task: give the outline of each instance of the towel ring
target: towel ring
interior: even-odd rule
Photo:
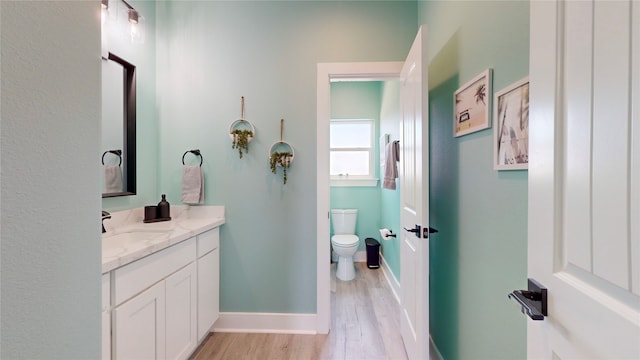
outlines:
[[[193,149],[195,150],[191,150],[185,151],[185,152],[182,157],[182,162],[184,166],[185,164],[185,157],[187,153],[192,153],[195,155],[200,157],[200,166],[202,166],[203,162],[203,157],[199,149]]]
[[[106,154],[109,153],[116,155],[119,159],[119,163],[118,166],[121,166],[122,162],[122,150],[118,150],[120,149],[116,150],[109,150],[105,151],[102,155],[102,165],[105,165],[104,159]]]

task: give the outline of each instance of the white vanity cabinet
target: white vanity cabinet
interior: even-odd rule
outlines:
[[[196,319],[195,309],[196,299],[196,274],[194,262],[196,258],[196,246],[195,239],[189,239],[112,271],[114,307],[112,311],[113,340],[113,354],[115,359],[185,359],[196,346],[196,333],[195,329]],[[182,335],[181,330],[186,328],[186,334]]]
[[[182,269],[116,308],[114,312],[114,345],[116,359],[187,359],[197,346],[196,329],[196,268],[195,263],[191,263]]]
[[[219,315],[219,265],[220,261],[219,236],[219,228],[215,228],[197,236],[197,248],[198,258],[197,262],[198,278],[198,341],[202,340],[209,332]]]
[[[218,317],[219,291],[219,229],[217,227],[117,268],[103,275],[103,307],[103,359],[188,359],[199,343],[209,331]]]

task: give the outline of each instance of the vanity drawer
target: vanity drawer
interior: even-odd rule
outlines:
[[[197,254],[198,258],[219,247],[220,238],[219,235],[219,227],[210,230],[197,236]]]
[[[114,289],[114,306],[121,303],[183,267],[196,260],[196,238],[191,238],[168,248],[126,265],[113,271]]]

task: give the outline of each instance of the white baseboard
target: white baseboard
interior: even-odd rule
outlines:
[[[273,313],[249,313],[227,312],[221,312],[219,317],[214,326],[214,332],[253,333],[269,333],[292,334],[316,334],[316,314]]]
[[[391,270],[388,264],[382,255],[380,256],[381,262],[381,266],[384,275],[391,289],[394,296],[400,305],[400,283]]]

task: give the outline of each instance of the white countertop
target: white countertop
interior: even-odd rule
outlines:
[[[171,207],[171,220],[152,223],[143,223],[144,215],[144,208],[139,208],[111,213],[112,218],[103,220],[106,233],[102,234],[102,273],[105,273],[192,237],[219,226],[225,223],[224,206],[197,206],[180,205]]]

